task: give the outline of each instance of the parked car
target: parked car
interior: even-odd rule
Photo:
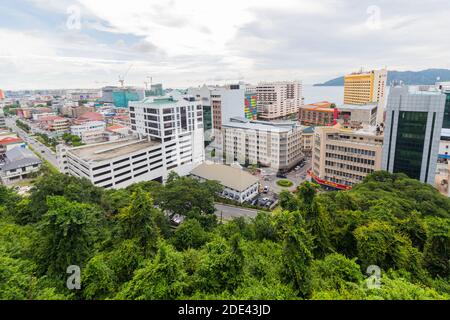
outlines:
[[[269,187],[267,186],[265,186],[263,191],[264,193],[268,193],[269,191]]]

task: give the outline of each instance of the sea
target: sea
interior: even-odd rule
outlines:
[[[344,99],[344,86],[323,86],[303,85],[303,90],[304,104],[309,104],[322,101],[328,101],[337,105],[342,104]]]

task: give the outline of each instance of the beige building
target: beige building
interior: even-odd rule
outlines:
[[[224,154],[227,163],[239,162],[241,164],[258,164],[278,170],[287,170],[293,167],[302,160],[303,156],[302,149],[302,132],[304,127],[293,121],[270,122],[249,120],[244,118],[233,118],[223,125],[223,136]]]
[[[373,172],[381,169],[382,157],[383,136],[382,132],[378,132],[375,127],[369,127],[358,130],[345,129],[338,124],[333,127],[316,127],[314,135],[314,143],[312,155],[312,169],[310,173],[313,180],[325,186],[340,189],[348,189],[360,182],[369,174]]]
[[[256,86],[257,102],[258,118],[265,120],[270,120],[283,118],[293,114],[298,114],[300,108],[303,104],[302,87],[302,81],[295,81],[289,82],[285,81],[283,82],[266,82],[260,83]]]
[[[344,77],[345,82],[344,89],[344,104],[359,104],[378,103],[377,123],[383,122],[384,116],[384,111],[387,93],[387,76],[388,72],[385,68],[380,70],[374,70],[367,72],[360,71],[360,72],[349,74]]]

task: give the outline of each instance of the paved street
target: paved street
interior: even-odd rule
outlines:
[[[24,140],[28,144],[33,148],[36,153],[37,153],[55,167],[58,168],[58,164],[55,153],[45,145],[33,138],[27,133],[15,125],[16,118],[6,118],[6,125],[19,135],[18,136]]]
[[[272,170],[268,169],[263,169],[262,174],[259,176],[261,185],[263,187],[268,186],[270,191],[278,194],[285,190],[295,191],[298,185],[299,185],[308,179],[307,172],[311,167],[311,163],[309,157],[305,163],[304,167],[301,168],[297,171],[293,170],[286,174],[288,179],[295,184],[289,188],[285,188],[278,186],[276,182],[279,180],[285,180],[276,177],[276,172]]]
[[[222,216],[223,220],[230,220],[236,217],[240,217],[255,218],[257,214],[258,210],[252,209],[242,208],[229,205],[220,204],[216,203],[215,206],[216,210],[216,214],[219,220]]]

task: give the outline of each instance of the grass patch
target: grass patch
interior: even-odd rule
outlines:
[[[278,186],[283,187],[291,187],[295,184],[289,180],[284,179],[280,180],[279,180],[276,182]]]

